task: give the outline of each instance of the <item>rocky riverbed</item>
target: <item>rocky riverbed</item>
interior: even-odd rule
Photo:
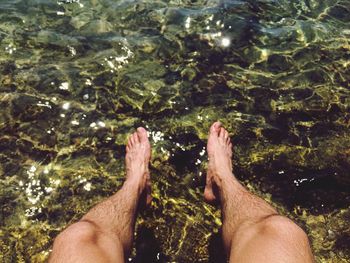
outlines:
[[[239,1],[217,0],[146,0],[1,0],[0,8],[0,262],[42,262],[47,259],[54,237],[68,224],[78,219],[96,203],[119,189],[124,179],[124,159],[126,138],[136,127],[143,126],[148,129],[153,147],[151,169],[153,184],[153,204],[139,217],[135,249],[130,259],[134,262],[147,258],[148,262],[225,262],[219,240],[220,210],[203,202],[206,162],[205,146],[208,128],[213,121],[220,120],[229,131],[234,145],[234,173],[248,188],[278,208],[280,212],[296,220],[309,235],[317,262],[350,262],[350,216],[350,1],[279,0]]]

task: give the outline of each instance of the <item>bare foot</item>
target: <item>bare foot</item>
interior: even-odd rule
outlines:
[[[130,135],[126,148],[126,181],[136,185],[138,188],[140,194],[144,196],[146,204],[150,204],[151,200],[151,185],[149,169],[149,164],[151,156],[151,149],[149,141],[147,136],[147,132],[143,127],[139,127],[136,132]]]
[[[215,202],[218,198],[218,190],[221,186],[222,179],[232,176],[232,144],[230,140],[228,132],[222,127],[220,122],[214,122],[210,128],[209,132],[209,136],[207,146],[208,155],[209,159],[207,175],[205,191],[204,192],[204,197],[207,202],[211,203]]]

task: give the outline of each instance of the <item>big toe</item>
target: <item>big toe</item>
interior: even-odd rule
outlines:
[[[213,134],[214,134],[218,135],[220,131],[221,125],[222,124],[218,121],[216,122],[215,122],[211,125],[210,129],[210,133]]]
[[[207,183],[205,187],[204,194],[204,198],[207,203],[211,204],[215,203],[216,199],[216,195],[215,197],[212,186],[212,185],[211,181],[210,183]]]
[[[147,132],[143,127],[139,127],[138,129],[137,127],[137,132],[139,139],[141,143],[148,142],[148,139]]]

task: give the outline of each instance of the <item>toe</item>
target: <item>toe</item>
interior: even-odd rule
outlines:
[[[134,144],[135,143],[134,140],[132,133],[129,137],[128,142],[129,147],[131,148]]]
[[[139,139],[137,132],[136,131],[133,135],[133,138],[135,143],[139,143],[140,142]]]
[[[229,135],[227,135],[226,142],[228,146],[231,142]]]
[[[129,149],[130,151],[133,145],[131,138],[131,136],[128,141],[127,146]]]
[[[225,134],[226,130],[225,129],[221,127],[219,136],[221,139],[225,139]]]
[[[137,131],[138,137],[141,143],[149,141],[148,140],[147,132],[143,127],[139,127],[138,129],[137,127]]]
[[[204,192],[204,196],[205,200],[209,203],[213,203],[214,202],[216,198],[213,191],[212,184],[211,180],[207,180],[207,181]]]
[[[229,138],[229,134],[226,129],[224,133],[224,138],[227,140]]]
[[[210,133],[213,134],[214,134],[218,135],[220,130],[221,124],[218,120],[217,122],[215,122],[211,125],[210,129]]]

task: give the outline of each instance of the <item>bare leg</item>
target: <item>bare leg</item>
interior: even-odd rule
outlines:
[[[215,122],[210,128],[207,148],[209,159],[206,188],[204,194],[206,201],[213,202],[217,199],[221,203],[223,227],[222,228],[224,245],[231,262],[313,262],[313,258],[307,236],[304,231],[293,222],[287,218],[279,215],[276,210],[263,200],[247,191],[232,174],[232,145],[227,131],[223,128],[219,122]]]
[[[127,178],[121,189],[115,194],[109,198],[93,207],[80,221],[70,226],[59,235],[54,242],[53,251],[50,258],[50,262],[82,262],[86,263],[91,262],[123,262],[130,251],[132,245],[134,228],[138,205],[142,195],[145,194],[146,202],[150,203],[150,180],[148,166],[150,158],[151,152],[146,130],[142,128],[138,128],[136,132],[130,136],[127,146],[126,165]]]

